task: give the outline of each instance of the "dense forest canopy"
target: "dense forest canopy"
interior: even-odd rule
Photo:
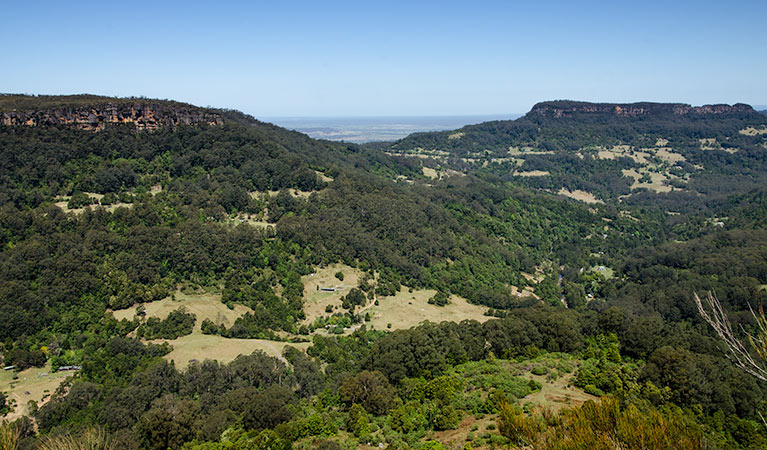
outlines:
[[[351,448],[362,445],[396,448],[493,448],[502,444],[558,448],[547,439],[554,434],[584,447],[606,438],[630,448],[659,448],[656,438],[695,448],[764,448],[767,436],[758,416],[766,412],[767,388],[728,362],[715,336],[695,312],[694,293],[716,291],[737,326],[749,331],[754,325],[749,309],[767,298],[766,119],[745,105],[692,108],[682,105],[637,104],[620,106],[564,102],[544,102],[522,119],[472,125],[452,132],[416,134],[394,143],[361,146],[315,140],[238,113],[157,100],[0,95],[0,113],[23,110],[46,120],[0,124],[0,350],[4,364],[23,374],[38,368],[74,372],[45,402],[23,405],[0,392],[0,415],[25,407],[31,417],[9,424],[21,448],[36,448],[46,440],[99,439],[125,449]],[[398,301],[397,293],[429,289],[431,303],[449,311],[456,296],[484,309],[487,320],[427,322],[410,329],[371,329],[364,311],[368,305]],[[260,339],[286,345],[276,357],[257,351],[227,362],[193,360],[183,369],[167,359],[180,339],[209,334],[228,341]],[[331,264],[342,264],[361,274],[339,309],[308,327],[304,280]],[[229,310],[248,310],[228,325],[202,319],[182,306],[161,318],[144,316],[146,308],[187,289],[214,291]],[[679,190],[635,189],[625,171],[677,180]],[[546,398],[554,387],[578,400],[562,412],[537,409],[531,398]],[[556,194],[562,189],[592,193],[599,200],[589,204]],[[117,320],[114,312],[136,307],[136,317]],[[461,444],[447,444],[450,433],[460,433]],[[599,422],[600,414],[610,413],[616,423]],[[141,107],[141,116],[118,112]]]

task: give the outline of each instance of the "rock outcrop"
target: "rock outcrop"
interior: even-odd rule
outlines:
[[[63,125],[85,130],[98,131],[112,124],[134,124],[137,130],[144,130],[153,131],[163,127],[173,127],[201,123],[212,125],[222,125],[224,121],[223,117],[215,112],[179,103],[145,102],[128,102],[123,101],[119,103],[109,102],[98,105],[86,106],[65,106],[48,109],[9,111],[0,112],[0,124],[4,125],[49,126]]]
[[[536,104],[527,115],[532,116],[542,116],[555,118],[598,115],[604,115],[624,117],[659,116],[675,115],[680,116],[754,114],[754,109],[748,105],[739,103],[732,105],[721,104],[713,105],[694,106],[678,103],[654,103],[648,102],[624,104],[606,103],[596,103],[569,101],[551,101]]]

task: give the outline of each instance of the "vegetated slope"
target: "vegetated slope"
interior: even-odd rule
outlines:
[[[217,116],[223,121],[164,124],[163,114],[176,114],[173,104],[162,103],[156,129],[125,122],[84,129],[73,122],[0,125],[0,329],[4,362],[22,367],[82,365],[77,377],[34,414],[42,433],[99,424],[125,448],[275,448],[378,444],[401,448],[440,448],[426,440],[450,433],[481,448],[513,443],[492,428],[502,401],[524,404],[529,395],[545,396],[556,385],[559,396],[584,400],[585,393],[614,396],[603,404],[637,430],[652,429],[660,438],[681,437],[700,444],[702,435],[727,447],[761,447],[766,437],[756,421],[766,395],[757,383],[727,362],[711,333],[695,315],[692,293],[715,288],[738,325],[753,327],[745,302],[765,298],[764,194],[756,192],[714,201],[730,216],[667,215],[663,210],[609,203],[588,205],[527,188],[486,168],[465,176],[443,173],[437,180],[423,178],[421,160],[388,155],[375,148],[316,141],[231,111],[185,108],[198,117]],[[226,363],[192,362],[183,372],[161,358],[171,350],[167,345],[147,345],[130,337],[140,329],[177,336],[197,327],[183,310],[168,321],[116,321],[106,310],[165,298],[177,288],[202,286],[220,292],[223,303],[246,305],[250,310],[225,327],[202,323],[199,330],[219,338],[302,339],[304,278],[321,265],[339,262],[361,270],[355,299],[371,296],[383,304],[404,287],[435,289],[444,299],[455,293],[483,306],[500,319],[423,325],[389,333],[361,328],[350,336],[314,336],[306,354],[287,348],[284,361],[258,353]],[[567,431],[572,415],[545,418],[532,414],[541,425],[528,441]],[[567,391],[556,379],[567,375],[578,388]],[[365,322],[352,308],[342,314],[347,321]],[[629,439],[614,429],[598,429],[613,439]],[[129,100],[105,99],[105,104],[131,105]],[[575,411],[588,419],[594,404]],[[99,107],[81,106],[104,118]],[[514,295],[529,288],[536,296]],[[111,211],[92,202],[119,206]]]
[[[419,156],[431,167],[488,172],[523,185],[556,192],[581,190],[593,194],[597,199],[647,205],[660,198],[676,212],[705,206],[707,200],[762,187],[767,181],[767,146],[767,119],[747,105],[708,105],[697,107],[681,104],[636,103],[632,104],[600,104],[566,101],[554,101],[536,104],[529,113],[517,120],[486,122],[452,131],[415,134],[396,142],[375,147],[393,154]]]
[[[184,107],[179,114],[174,104],[157,103],[153,117],[161,124],[175,114],[223,117],[223,123],[205,121],[139,130],[134,123],[108,123],[104,127],[83,130],[74,123],[37,123],[0,126],[0,203],[0,237],[3,251],[0,319],[6,324],[1,337],[35,336],[55,326],[65,334],[103,321],[103,310],[164,298],[181,282],[223,288],[223,302],[241,302],[254,310],[225,333],[231,337],[269,337],[273,329],[294,332],[303,315],[301,276],[310,273],[313,265],[340,262],[379,272],[376,295],[394,295],[402,283],[414,288],[427,287],[463,296],[473,302],[500,309],[519,306],[521,299],[513,296],[511,287],[528,285],[521,271],[533,272],[544,263],[555,268],[561,257],[578,264],[604,243],[584,238],[603,228],[602,216],[614,217],[622,225],[606,234],[621,248],[630,248],[644,239],[656,239],[649,231],[655,217],[636,225],[609,208],[593,210],[562,200],[496,185],[476,178],[456,178],[438,186],[414,186],[391,178],[416,176],[417,164],[364,148],[319,141],[260,122],[236,112]],[[53,204],[63,202],[80,213],[66,213]],[[112,214],[92,204],[118,205]],[[273,223],[276,227],[250,226],[250,220]],[[98,105],[88,109],[101,116]],[[124,99],[120,107],[132,107]]]

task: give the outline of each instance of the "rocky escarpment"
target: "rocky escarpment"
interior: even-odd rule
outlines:
[[[689,116],[712,115],[729,115],[752,114],[757,113],[751,106],[744,104],[725,105],[725,104],[694,106],[678,103],[656,103],[646,102],[625,104],[577,102],[573,101],[550,101],[536,104],[527,115],[559,118],[604,115],[623,117],[661,116]]]
[[[201,123],[212,125],[220,125],[224,123],[223,117],[216,112],[184,104],[172,102],[165,103],[158,101],[137,101],[116,100],[94,105],[65,105],[44,109],[25,109],[0,111],[0,124],[14,126],[54,126],[59,125],[70,126],[85,130],[98,131],[112,124],[134,124],[137,130],[153,131],[163,127],[173,127]]]

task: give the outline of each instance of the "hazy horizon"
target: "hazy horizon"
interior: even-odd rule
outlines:
[[[338,117],[266,117],[258,119],[270,122],[282,127],[304,133],[313,138],[359,143],[390,141],[400,139],[417,132],[440,131],[456,129],[468,125],[494,120],[509,120],[518,118],[523,114],[498,114],[500,115],[434,116],[360,116]]]

